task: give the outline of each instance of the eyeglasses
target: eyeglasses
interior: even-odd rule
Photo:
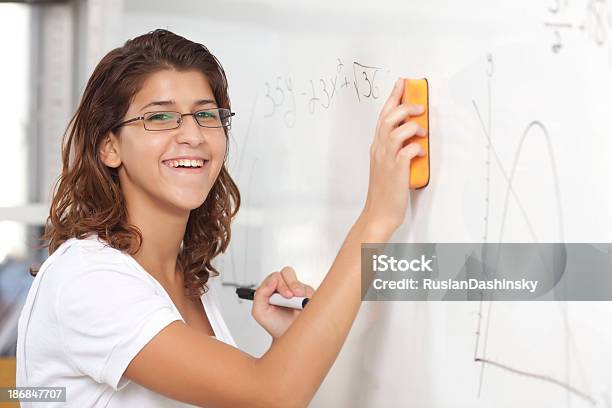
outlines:
[[[199,126],[207,128],[226,128],[231,126],[231,118],[236,114],[225,108],[213,108],[190,113],[183,114],[173,111],[164,111],[148,112],[140,116],[125,121],[118,124],[114,129],[116,129],[129,123],[142,120],[146,130],[151,131],[159,131],[176,129],[182,124],[184,116],[193,116]]]

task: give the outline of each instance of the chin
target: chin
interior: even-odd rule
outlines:
[[[199,208],[205,201],[208,193],[204,194],[201,193],[197,194],[182,195],[181,199],[177,199],[177,196],[173,197],[168,200],[173,206],[182,210],[189,211]]]
[[[184,210],[190,211],[194,210],[198,208],[204,204],[205,200],[197,200],[199,201],[195,201],[188,203],[183,202],[181,203],[175,203],[176,206]]]

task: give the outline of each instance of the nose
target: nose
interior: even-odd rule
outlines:
[[[190,145],[196,146],[204,142],[204,128],[200,127],[197,123],[193,115],[183,115],[179,120],[180,125],[178,129],[177,142],[182,143],[186,143]]]

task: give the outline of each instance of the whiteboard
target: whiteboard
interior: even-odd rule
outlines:
[[[300,278],[316,287],[322,280],[364,201],[368,177],[368,155],[378,113],[396,77],[428,77],[430,85],[431,182],[427,188],[413,194],[405,225],[392,238],[399,242],[612,242],[611,142],[612,116],[612,7],[602,0],[492,1],[380,1],[361,4],[347,0],[298,2],[250,1],[126,1],[114,45],[155,28],[166,28],[208,46],[227,71],[233,110],[237,112],[232,130],[229,167],[242,192],[243,206],[235,225],[229,251],[217,262],[221,272],[223,313],[241,349],[260,356],[269,345],[269,338],[250,316],[250,303],[235,299],[233,284],[257,284],[264,276],[286,265],[294,266]],[[517,407],[612,407],[610,303],[584,303],[365,302],[343,350],[310,406],[315,407]]]

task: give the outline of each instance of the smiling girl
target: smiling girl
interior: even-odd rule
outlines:
[[[399,80],[381,111],[370,153],[370,183],[364,208],[348,234],[334,262],[316,293],[298,279],[290,266],[268,275],[257,289],[251,315],[274,339],[268,351],[258,359],[238,349],[221,315],[215,293],[207,283],[219,273],[210,262],[227,248],[231,235],[230,224],[240,205],[240,194],[225,166],[232,115],[224,70],[207,48],[163,29],[157,30],[133,39],[107,54],[93,71],[76,112],[69,125],[63,145],[63,169],[55,189],[45,233],[50,256],[38,270],[19,319],[17,355],[17,386],[66,387],[65,403],[22,403],[22,407],[176,407],[196,405],[210,407],[305,407],[313,397],[339,353],[359,309],[361,292],[360,249],[361,242],[385,242],[403,221],[407,205],[410,160],[423,151],[408,139],[425,134],[413,121],[402,124],[410,115],[421,115],[423,107],[400,104],[403,84]],[[299,312],[267,304],[275,291],[286,297],[311,296],[307,309]]]

